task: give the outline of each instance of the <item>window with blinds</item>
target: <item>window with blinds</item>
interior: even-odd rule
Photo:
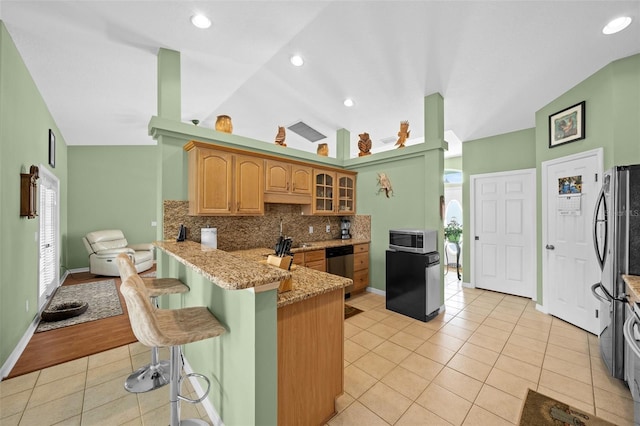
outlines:
[[[40,182],[39,213],[40,224],[39,241],[39,306],[41,308],[46,303],[47,299],[57,287],[59,272],[57,258],[57,250],[58,244],[57,240],[58,230],[58,207],[57,203],[58,195],[58,182],[55,177],[41,176]]]

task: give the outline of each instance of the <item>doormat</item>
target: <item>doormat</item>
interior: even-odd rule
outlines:
[[[539,426],[572,425],[595,426],[614,426],[614,424],[599,418],[593,415],[574,408],[566,404],[529,389],[522,411],[519,426]]]
[[[345,303],[344,309],[345,313],[344,318],[346,319],[363,312],[363,311],[359,309],[346,304]]]
[[[51,322],[47,322],[41,321],[35,332],[37,333],[97,320],[123,314],[122,308],[114,280],[106,280],[58,287],[48,306],[52,306],[75,302],[79,301],[88,303],[88,308],[84,313],[78,316],[59,321]]]

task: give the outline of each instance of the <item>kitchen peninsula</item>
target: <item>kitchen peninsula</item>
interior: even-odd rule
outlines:
[[[353,280],[317,271],[297,265],[290,272],[260,263],[273,251],[264,248],[227,252],[210,248],[195,242],[162,241],[154,243],[158,248],[158,277],[180,277],[190,288],[190,293],[169,299],[167,308],[206,305],[229,331],[219,338],[186,346],[184,352],[193,370],[207,375],[213,383],[209,399],[225,424],[321,424],[334,414],[336,397],[343,393],[343,355],[344,287],[351,284]],[[289,277],[293,278],[293,290],[278,295],[278,283]]]

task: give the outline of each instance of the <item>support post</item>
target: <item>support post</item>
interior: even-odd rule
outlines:
[[[180,52],[168,49],[160,48],[158,53],[157,72],[157,81],[158,87],[157,100],[158,116],[178,121],[181,121],[181,85],[180,62]]]

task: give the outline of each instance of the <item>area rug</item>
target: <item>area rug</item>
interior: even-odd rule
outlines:
[[[523,408],[520,419],[519,426],[552,426],[571,425],[594,426],[614,426],[614,424],[606,421],[595,416],[574,408],[566,404],[529,389]]]
[[[49,306],[76,301],[84,301],[88,302],[88,309],[81,315],[63,320],[54,322],[47,322],[41,321],[36,330],[36,333],[47,331],[69,326],[97,320],[123,314],[122,308],[114,280],[99,281],[58,287],[54,295],[49,304]]]
[[[345,304],[344,308],[345,312],[344,318],[346,319],[363,312],[363,311],[359,309],[346,304]]]

